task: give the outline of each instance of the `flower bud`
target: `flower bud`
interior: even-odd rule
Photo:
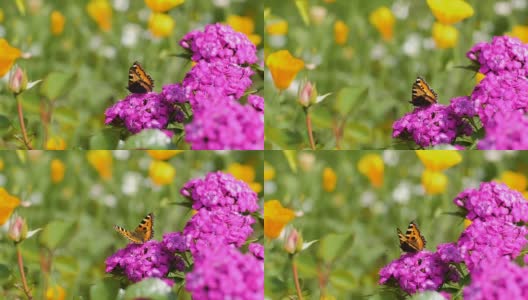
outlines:
[[[28,81],[26,73],[19,67],[17,67],[14,72],[11,76],[9,80],[9,84],[8,86],[10,91],[15,94],[19,94],[25,90],[26,90]]]
[[[293,254],[294,254],[302,250],[303,244],[303,239],[301,234],[294,228],[288,234],[285,240],[284,244],[284,248],[288,253]]]
[[[10,226],[8,232],[8,236],[9,238],[17,243],[22,241],[26,239],[28,231],[27,223],[26,223],[25,219],[19,216],[17,216],[14,221]]]
[[[317,91],[315,85],[313,84],[309,81],[304,81],[300,86],[298,94],[298,102],[304,107],[308,107],[317,102]]]

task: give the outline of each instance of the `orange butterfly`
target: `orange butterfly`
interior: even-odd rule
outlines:
[[[400,243],[400,247],[404,252],[408,252],[413,253],[423,250],[426,244],[426,240],[421,234],[417,226],[414,222],[411,222],[408,227],[404,237],[401,231],[397,227],[397,231]]]
[[[413,84],[412,89],[412,100],[409,102],[416,106],[425,106],[437,103],[437,94],[422,77],[418,77]]]
[[[114,229],[126,238],[132,242],[139,244],[144,243],[148,241],[152,238],[154,234],[153,225],[153,214],[149,213],[140,223],[133,232],[116,225],[114,225]]]
[[[150,76],[145,71],[137,61],[130,67],[129,71],[128,90],[133,93],[147,93],[152,91],[154,84],[154,82]]]

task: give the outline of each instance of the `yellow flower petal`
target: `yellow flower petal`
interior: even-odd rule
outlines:
[[[102,179],[107,180],[112,177],[112,168],[113,160],[111,151],[107,150],[90,150],[87,154],[87,159],[90,164],[95,168],[99,175]]]
[[[347,25],[343,22],[343,21],[339,20],[334,24],[334,36],[336,44],[340,45],[344,45],[346,42],[348,37],[349,29]]]
[[[174,19],[168,15],[163,13],[153,13],[150,17],[148,25],[150,32],[156,37],[165,37],[170,36],[175,26]]]
[[[0,225],[2,225],[6,223],[9,218],[16,207],[20,205],[20,200],[16,197],[9,194],[4,188],[0,188]]]
[[[60,183],[64,178],[65,170],[65,166],[63,162],[57,159],[55,159],[51,161],[50,170],[51,168],[51,179],[53,183]]]
[[[2,77],[7,73],[14,63],[17,58],[21,57],[22,53],[19,49],[10,46],[6,40],[1,38],[0,39],[0,77]]]
[[[269,54],[266,60],[266,64],[270,71],[275,85],[279,90],[283,90],[288,88],[298,72],[304,68],[304,63],[303,61],[292,56],[288,50],[282,50]]]
[[[322,177],[323,185],[323,189],[327,192],[332,192],[335,190],[337,181],[337,176],[333,169],[329,168],[325,168],[323,171],[323,179]]]
[[[448,180],[447,176],[443,173],[438,171],[433,171],[426,169],[422,174],[422,186],[424,187],[426,194],[433,195],[442,193],[446,190],[447,186]]]
[[[508,35],[519,38],[523,43],[528,43],[528,26],[516,25],[517,26],[513,26],[512,30]]]
[[[379,31],[385,41],[391,40],[393,36],[393,32],[394,26],[396,20],[392,12],[388,7],[382,6],[375,10],[370,14],[369,19],[370,23]]]
[[[360,159],[358,163],[358,169],[360,173],[368,177],[373,187],[378,188],[383,185],[384,169],[384,165],[383,160],[381,156],[376,154],[367,154]]]
[[[427,169],[433,171],[442,171],[454,166],[458,164],[462,161],[462,157],[458,151],[454,150],[416,150],[417,155]]]
[[[442,49],[454,48],[458,41],[459,31],[453,26],[449,25],[445,25],[441,23],[435,22],[433,26],[432,33],[433,39],[437,48]]]
[[[51,33],[56,36],[60,35],[63,32],[65,23],[65,18],[63,14],[62,14],[58,11],[53,11],[51,15]]]
[[[158,185],[166,185],[172,183],[176,174],[176,170],[172,165],[168,163],[163,161],[158,161],[156,160],[151,162],[149,169],[149,176],[154,183]]]
[[[522,173],[510,171],[505,171],[503,172],[502,172],[499,180],[498,181],[503,183],[505,184],[512,189],[522,192],[526,191],[526,190],[528,186],[528,180],[526,176]]]
[[[184,3],[184,0],[145,0],[145,4],[153,11],[158,13],[162,13],[167,11]]]
[[[264,181],[266,181],[273,180],[275,177],[275,170],[272,165],[268,164],[270,163],[265,162],[264,165]]]
[[[271,200],[264,203],[264,235],[270,239],[274,239],[278,237],[283,229],[286,225],[288,223],[294,219],[295,215],[294,211],[287,208],[284,208],[278,200]]]
[[[65,298],[65,291],[60,285],[49,286],[46,292],[46,300],[64,300]]]
[[[185,151],[183,150],[146,150],[149,156],[157,160],[167,160],[178,154],[179,154]]]
[[[276,21],[271,21],[266,27],[266,33],[271,36],[276,35],[286,35],[288,32],[288,24],[286,21],[282,20],[278,20]]]
[[[436,19],[441,23],[447,25],[452,25],[472,16],[474,13],[474,11],[470,4],[462,0],[427,0],[427,3]]]
[[[53,138],[49,138],[46,143],[46,149],[49,150],[65,150],[66,146],[65,140],[59,137],[51,137]]]
[[[110,31],[112,23],[112,8],[108,0],[92,0],[86,5],[86,9],[89,15],[97,24],[102,31]]]

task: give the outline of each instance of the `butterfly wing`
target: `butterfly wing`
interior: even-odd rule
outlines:
[[[410,102],[415,106],[425,106],[437,103],[437,94],[422,77],[418,77],[413,84],[412,89],[412,99]]]
[[[154,83],[151,77],[146,72],[138,62],[134,62],[134,64],[130,67],[129,71],[128,90],[133,93],[147,93],[152,91]]]
[[[140,223],[133,232],[142,239],[142,242],[145,242],[149,240],[153,237],[154,233],[153,226],[153,214],[149,213]]]
[[[153,226],[153,214],[149,213],[140,223],[133,232],[132,232],[114,224],[114,229],[126,238],[132,242],[140,244],[145,242],[149,240],[153,237],[154,233]]]
[[[400,248],[405,252],[409,252],[414,253],[423,250],[426,244],[426,240],[421,234],[418,228],[414,222],[411,222],[408,227],[404,236],[401,231],[397,228],[398,235],[400,242]]]

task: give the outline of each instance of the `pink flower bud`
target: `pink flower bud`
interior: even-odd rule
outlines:
[[[19,94],[25,90],[26,90],[28,81],[27,79],[27,75],[25,73],[20,67],[16,67],[16,68],[13,74],[11,75],[8,86],[10,91],[15,94]]]
[[[28,229],[27,224],[24,218],[17,216],[14,221],[11,224],[8,231],[8,236],[9,238],[17,243],[23,241],[27,236]]]

